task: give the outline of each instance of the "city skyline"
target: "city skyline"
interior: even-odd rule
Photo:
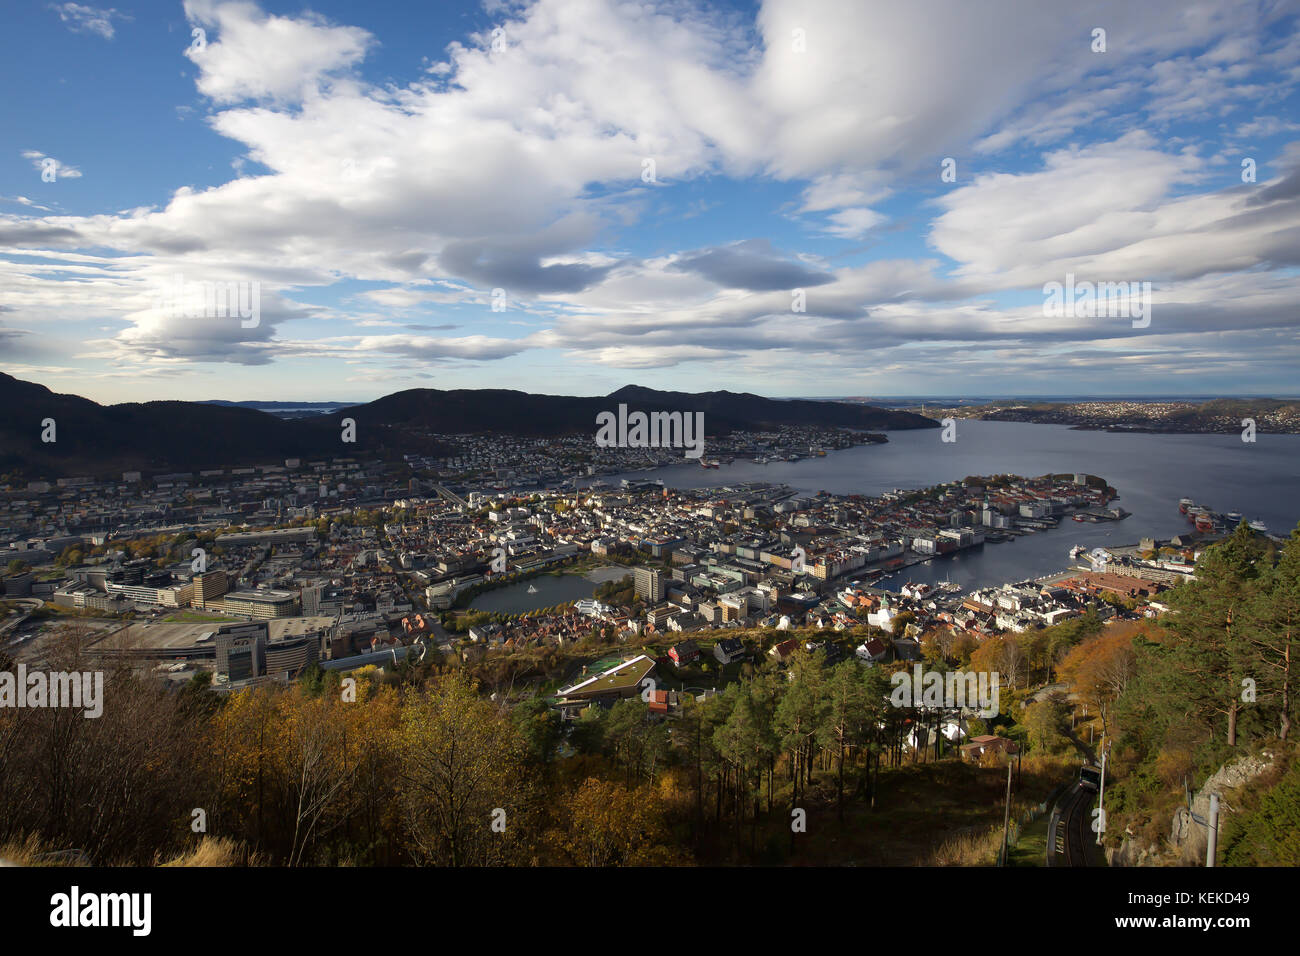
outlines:
[[[1122,5],[1036,11],[1013,4],[907,9],[822,3],[644,7],[605,3],[466,4],[416,12],[397,6],[167,0],[111,8],[54,2],[6,12],[4,125],[15,132],[0,162],[0,340],[9,374],[104,403],[164,399],[364,402],[405,388],[510,388],[546,394],[604,395],[630,383],[678,391],[728,390],[782,396],[878,396],[1125,396],[1286,395],[1294,393],[1300,182],[1300,43],[1293,6],[1271,2]],[[1050,315],[1047,285],[1150,283],[1149,303],[1130,317],[1127,291],[1096,315]],[[167,295],[182,282],[256,293],[257,317],[195,314]]]

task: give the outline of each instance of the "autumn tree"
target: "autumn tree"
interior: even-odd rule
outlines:
[[[1012,689],[1016,688],[1018,670],[1023,659],[1018,638],[1011,634],[989,636],[971,656],[970,667],[972,671],[999,675],[999,680],[1007,682]]]
[[[1067,723],[1065,703],[1056,695],[1050,695],[1043,699],[1032,703],[1026,708],[1023,723],[1032,746],[1050,753],[1058,749],[1064,738],[1063,732]]]
[[[195,745],[200,719],[155,679],[136,676],[126,669],[102,670],[103,664],[88,655],[88,631],[78,623],[61,628],[53,645],[46,673],[93,674],[91,690],[101,681],[97,716],[86,718],[92,702],[83,698],[81,707],[51,706],[0,709],[0,841],[34,834],[54,849],[82,849],[96,864],[148,864],[160,849],[176,846],[188,833],[189,810],[197,804],[202,768]],[[17,666],[8,659],[6,670]]]
[[[357,695],[355,702],[340,704],[336,711],[343,723],[344,770],[346,782],[343,837],[350,843],[356,841],[369,851],[382,854],[374,862],[385,863],[397,862],[400,852],[401,802],[398,798],[398,770],[401,716],[401,706],[397,688],[376,683]]]
[[[552,840],[570,863],[590,867],[625,866],[661,866],[674,862],[676,855],[669,845],[671,837],[666,821],[667,814],[663,799],[650,787],[629,788],[617,783],[588,777],[565,801],[564,816],[567,825],[552,831]]]
[[[405,826],[414,854],[421,863],[452,866],[497,864],[516,861],[524,841],[522,822],[527,816],[529,789],[523,763],[523,745],[512,723],[489,702],[481,698],[465,678],[457,676],[446,679],[408,702],[403,711],[400,734],[400,788],[405,810]]]
[[[227,833],[235,834],[258,848],[270,851],[273,822],[268,819],[268,807],[276,801],[273,745],[277,715],[277,703],[273,691],[263,688],[248,688],[228,694],[224,705],[207,730],[210,773],[213,791],[210,798],[209,818]]]
[[[1103,734],[1109,731],[1109,719],[1112,705],[1126,690],[1136,668],[1136,654],[1133,647],[1134,631],[1120,629],[1092,638],[1077,646],[1067,654],[1058,669],[1060,676],[1071,685],[1082,701],[1095,708],[1102,720]]]
[[[973,635],[964,631],[954,639],[949,652],[951,657],[962,667],[969,665],[972,656],[980,644]]]
[[[300,864],[315,831],[342,806],[348,780],[346,724],[340,709],[354,705],[338,702],[332,697],[307,697],[297,689],[279,694],[274,739],[274,756],[282,779],[293,823],[288,862],[292,866]]]

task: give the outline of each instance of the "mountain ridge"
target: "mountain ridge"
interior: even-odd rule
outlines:
[[[787,425],[816,425],[864,430],[935,428],[939,423],[912,413],[830,401],[770,399],[748,393],[720,391],[698,393],[668,392],[630,384],[606,396],[586,397],[539,395],[511,389],[410,389],[313,417],[287,419],[250,407],[178,400],[102,405],[77,395],[59,393],[0,372],[0,406],[7,410],[0,422],[0,471],[30,476],[107,475],[124,471],[167,472],[257,464],[293,458],[363,455],[395,458],[403,453],[440,454],[450,450],[432,434],[496,434],[538,438],[594,431],[596,415],[626,403],[631,411],[704,411],[706,435]],[[356,422],[356,444],[344,445],[340,440],[343,419]],[[54,419],[54,442],[41,441],[46,419]]]

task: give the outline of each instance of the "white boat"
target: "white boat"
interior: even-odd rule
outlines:
[[[537,589],[534,585],[530,585],[527,590],[527,593],[532,594],[538,593]]]
[[[1267,533],[1267,525],[1261,520],[1255,519],[1248,522],[1248,527],[1254,531],[1262,534]]]

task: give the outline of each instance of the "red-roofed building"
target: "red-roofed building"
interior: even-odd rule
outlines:
[[[780,662],[784,662],[800,647],[800,642],[796,639],[790,639],[777,644],[768,652]]]

